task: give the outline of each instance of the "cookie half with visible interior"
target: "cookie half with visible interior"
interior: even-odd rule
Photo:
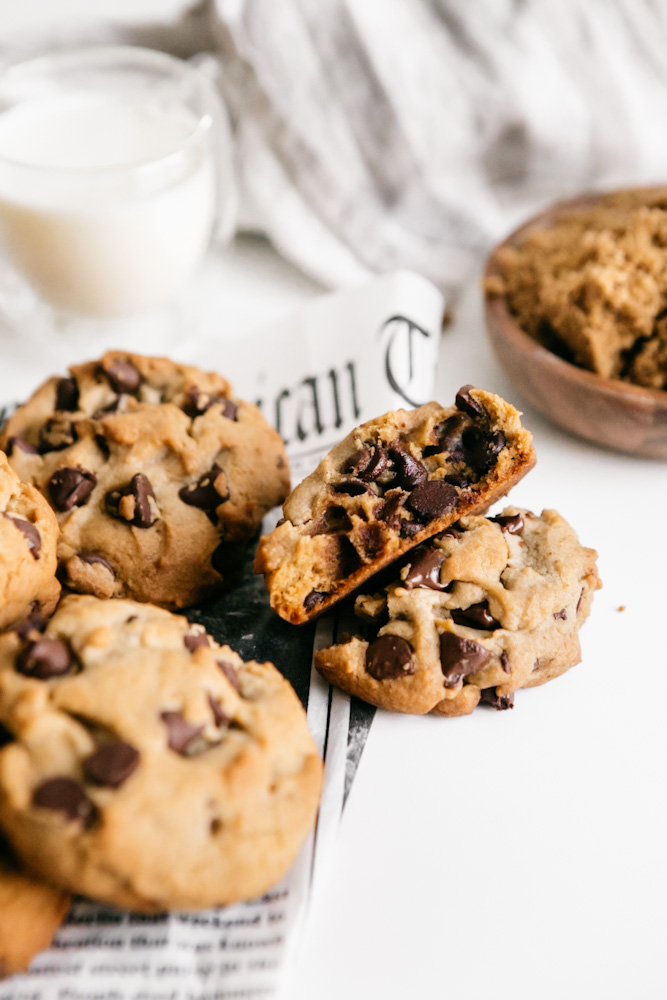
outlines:
[[[52,510],[37,490],[29,484],[22,482],[10,466],[4,454],[0,451],[0,631],[16,625],[31,614],[38,613],[49,615],[55,608],[61,589],[56,577],[58,525]]]
[[[535,462],[531,434],[522,427],[518,411],[498,396],[466,385],[457,394],[455,407],[443,407],[433,402],[414,410],[390,412],[355,429],[325,457],[316,470],[291,493],[283,507],[284,519],[271,534],[261,539],[255,562],[256,572],[264,574],[272,607],[287,621],[297,624],[310,620],[340,600],[389,563],[468,513],[485,511],[531,469]]]
[[[135,911],[195,910],[258,897],[283,877],[314,824],[320,796],[322,767],[299,699],[283,676],[269,663],[245,662],[227,646],[220,646],[199,626],[152,605],[72,594],[64,599],[43,633],[9,634],[0,639],[0,722],[10,737],[0,752],[0,825],[26,869],[63,889]]]
[[[56,931],[63,921],[69,907],[69,895],[28,876],[19,870],[5,842],[0,837],[0,979],[25,970],[34,956],[49,946]]]
[[[573,529],[556,511],[544,510],[540,517],[516,507],[507,507],[499,517],[468,516],[411,552],[384,590],[358,596],[355,603],[356,633],[346,641],[315,653],[317,669],[328,681],[374,705],[401,712],[420,714],[431,712],[452,716],[468,714],[481,702],[499,710],[511,708],[516,689],[539,685],[561,674],[581,660],[578,630],[589,614],[593,593],[600,585],[596,567],[596,551],[581,546]]]
[[[62,580],[70,589],[100,597],[130,597],[176,609],[191,605],[233,583],[240,573],[247,542],[256,534],[265,513],[284,499],[289,489],[289,467],[280,435],[270,427],[256,407],[233,396],[229,383],[222,376],[168,360],[110,351],[101,360],[71,367],[69,377],[48,379],[7,422],[0,437],[0,446],[7,451],[12,466],[23,480],[34,484],[54,508],[60,528],[58,555]]]

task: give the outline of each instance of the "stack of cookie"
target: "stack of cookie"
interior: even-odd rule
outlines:
[[[273,608],[287,621],[302,624],[364,585],[354,604],[356,625],[342,642],[316,653],[316,665],[327,680],[372,704],[400,712],[464,715],[481,702],[499,710],[513,707],[514,691],[553,679],[580,660],[578,629],[589,613],[593,591],[600,586],[594,551],[581,546],[572,528],[555,511],[545,510],[541,516],[511,506],[496,517],[484,517],[489,507],[531,469],[535,461],[530,434],[521,426],[519,412],[498,397],[467,385],[457,393],[455,407],[443,408],[433,402],[414,411],[390,413],[353,431],[287,499],[282,523],[260,542],[255,569],[264,574]]]
[[[63,913],[70,891],[142,912],[209,907],[258,896],[283,876],[314,823],[321,787],[321,766],[301,705],[289,684],[271,664],[250,663],[174,612],[231,587],[240,576],[244,555],[266,512],[286,498],[290,474],[282,441],[254,406],[234,397],[224,378],[166,360],[111,351],[98,361],[73,367],[67,377],[50,379],[5,423],[0,439],[0,523],[0,629],[10,629],[0,640],[0,827],[7,839],[0,868],[0,969],[7,974],[25,965],[33,951],[45,945]],[[43,897],[43,914],[28,935],[23,916]],[[18,864],[56,888],[48,889],[18,873]],[[67,594],[54,612],[62,586]]]

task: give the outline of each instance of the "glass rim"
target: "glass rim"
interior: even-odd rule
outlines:
[[[48,69],[51,64],[61,68],[89,63],[91,69],[103,67],[105,62],[118,62],[121,69],[123,61],[138,68],[161,68],[167,71],[174,77],[189,78],[202,84],[206,82],[206,78],[199,68],[175,56],[141,46],[123,45],[99,45],[82,47],[74,46],[24,59],[20,59],[5,65],[0,72],[0,97],[6,83],[11,81],[11,77],[37,70]],[[66,177],[96,177],[105,175],[143,173],[166,166],[181,155],[212,127],[213,119],[210,111],[198,115],[194,128],[176,148],[158,156],[147,157],[124,164],[100,165],[80,167],[50,166],[17,159],[0,153],[0,165],[16,170]]]

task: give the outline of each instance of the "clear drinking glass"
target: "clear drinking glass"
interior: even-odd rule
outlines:
[[[12,66],[0,76],[0,317],[5,328],[27,334],[106,329],[119,318],[134,317],[173,302],[195,273],[207,251],[214,229],[224,238],[232,233],[235,205],[230,139],[225,110],[208,76],[197,67],[159,52],[134,47],[112,46],[58,52]]]

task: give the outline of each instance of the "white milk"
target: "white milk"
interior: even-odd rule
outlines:
[[[186,283],[206,250],[211,231],[215,207],[214,159],[194,115],[183,106],[165,107],[142,100],[138,102],[102,94],[57,93],[28,100],[0,114],[0,238],[6,255],[42,298],[57,308],[82,315],[112,317],[130,314],[166,301]]]

